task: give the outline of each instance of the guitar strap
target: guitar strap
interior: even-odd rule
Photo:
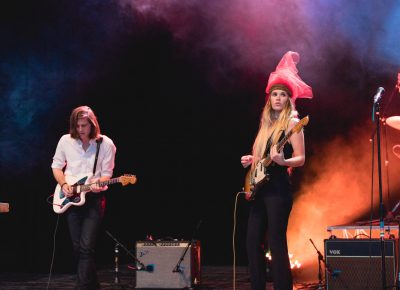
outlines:
[[[97,163],[98,157],[100,146],[101,142],[102,144],[103,138],[104,137],[101,137],[96,140],[97,146],[95,160],[93,170],[93,175],[95,174]]]

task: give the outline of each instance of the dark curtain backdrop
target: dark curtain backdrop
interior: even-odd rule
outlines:
[[[10,203],[10,213],[0,215],[0,269],[4,271],[47,271],[52,257],[54,232],[58,217],[47,202],[55,187],[50,166],[58,139],[68,131],[68,118],[73,107],[87,104],[97,113],[103,134],[113,139],[117,147],[115,177],[129,172],[137,175],[138,183],[124,187],[118,184],[110,186],[105,220],[98,244],[98,258],[100,266],[113,264],[114,243],[104,232],[110,232],[133,252],[135,243],[151,234],[154,238],[192,239],[196,226],[200,225],[194,237],[201,241],[204,264],[232,264],[232,236],[235,195],[242,188],[246,171],[240,164],[240,157],[250,152],[265,99],[264,90],[267,78],[285,52],[291,50],[298,51],[302,58],[298,68],[303,79],[313,87],[315,98],[311,100],[298,100],[297,107],[302,117],[310,114],[310,123],[305,129],[307,156],[317,158],[322,148],[338,135],[354,142],[351,129],[363,127],[367,135],[372,129],[371,115],[372,97],[379,85],[387,88],[387,97],[393,92],[400,61],[399,54],[380,53],[379,30],[365,33],[349,20],[357,8],[352,4],[339,8],[349,13],[333,13],[324,1],[288,1],[266,4],[222,1],[218,4],[199,1],[170,1],[168,5],[159,1],[19,1],[1,4],[0,91],[1,160],[0,165],[0,202]],[[72,251],[65,221],[61,214],[55,241],[55,271],[72,271]],[[240,195],[237,208],[237,252],[239,264],[246,264],[244,245],[248,204]],[[309,163],[296,172],[293,177],[295,191],[299,188],[303,177],[318,179],[318,172]],[[362,26],[386,28],[369,9],[354,16]],[[399,96],[395,94],[386,111],[387,116],[399,114]],[[394,2],[388,1],[387,5],[366,5],[384,16]],[[272,10],[292,18],[268,18]],[[390,143],[396,144],[397,132],[392,130]],[[348,27],[337,28],[336,24],[344,18]],[[134,263],[127,255],[121,254],[122,262]],[[322,19],[324,14],[327,22],[313,23],[312,18]],[[259,18],[245,19],[246,12]],[[344,35],[351,27],[354,34]],[[266,5],[257,10],[254,5]],[[369,43],[362,40],[368,34]]]

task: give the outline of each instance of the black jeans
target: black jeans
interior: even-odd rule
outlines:
[[[77,274],[76,289],[83,290],[99,289],[99,285],[97,277],[95,262],[95,254],[96,242],[98,234],[104,214],[105,199],[104,196],[98,196],[94,197],[86,194],[86,203],[82,206],[74,206],[68,209],[66,216],[74,251],[75,257],[77,260]]]
[[[275,290],[292,290],[293,285],[287,246],[286,234],[289,216],[292,206],[292,199],[290,195],[275,194],[277,195],[259,195],[252,203],[249,214],[247,234],[247,251],[249,263],[251,286],[251,290],[265,290],[266,284],[266,260],[264,248],[266,235],[272,258],[272,271]]]

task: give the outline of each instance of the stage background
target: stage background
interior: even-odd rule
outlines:
[[[326,226],[369,218],[371,180],[377,178],[371,176],[372,101],[378,86],[386,89],[382,102],[385,116],[400,115],[399,93],[395,90],[400,64],[399,29],[400,9],[395,1],[374,2],[356,1],[183,1],[121,1],[71,0],[1,4],[0,91],[1,104],[0,109],[0,202],[10,203],[10,213],[0,215],[0,269],[4,271],[47,271],[50,265],[53,247],[53,236],[57,218],[47,200],[56,188],[50,166],[58,139],[68,131],[68,119],[73,107],[87,104],[97,113],[103,134],[113,139],[117,147],[115,177],[127,173],[137,174],[138,184],[125,186],[110,185],[105,221],[98,245],[98,261],[100,266],[113,264],[114,243],[105,233],[106,229],[133,252],[136,241],[151,235],[156,239],[192,239],[195,228],[200,225],[195,237],[201,241],[203,264],[232,264],[233,211],[236,193],[241,190],[246,172],[240,165],[240,156],[250,153],[265,98],[265,87],[268,76],[286,51],[298,51],[302,57],[298,67],[301,76],[314,90],[314,100],[297,100],[300,117],[310,115],[310,122],[305,129],[307,161],[305,166],[295,171],[293,178],[295,202],[288,232],[290,251],[315,270],[317,255],[308,240],[312,237],[322,253]],[[386,207],[390,208],[397,202],[399,185],[398,173],[400,160],[392,153],[392,147],[399,143],[400,131],[385,126],[382,155],[390,162],[384,169],[384,195]],[[60,216],[56,239],[54,271],[72,271],[72,251],[64,218]],[[244,243],[248,203],[239,195],[237,209],[237,263],[247,265]],[[374,188],[373,215],[376,219],[377,192]],[[133,262],[127,255],[121,254],[122,262]]]

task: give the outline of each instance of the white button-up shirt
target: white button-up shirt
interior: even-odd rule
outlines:
[[[85,151],[82,146],[83,144],[81,140],[72,138],[69,133],[61,137],[58,143],[51,167],[61,169],[65,168],[64,174],[67,176],[77,176],[87,175],[92,176],[95,159],[97,144],[94,139],[90,140],[90,144],[87,150]],[[103,140],[100,146],[97,164],[94,176],[93,177],[99,178],[103,176],[107,176],[112,177],[114,167],[116,148],[112,140],[108,137],[102,134]]]

